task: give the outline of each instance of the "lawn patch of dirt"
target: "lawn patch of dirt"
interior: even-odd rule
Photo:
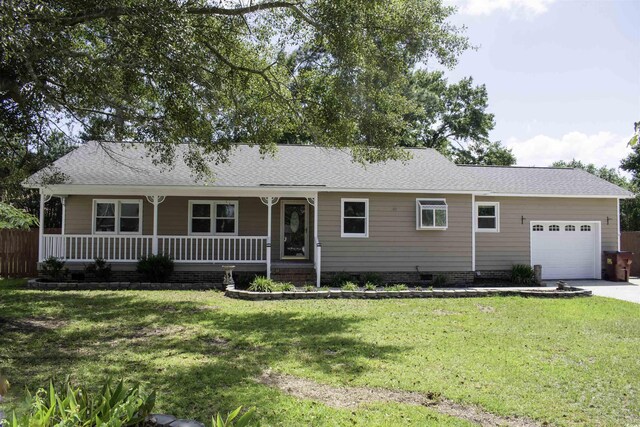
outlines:
[[[493,313],[495,312],[495,308],[491,306],[488,306],[480,304],[476,304],[476,306],[479,310],[480,311],[484,313]]]
[[[65,327],[68,323],[67,321],[49,317],[28,317],[16,319],[11,319],[0,317],[0,330],[21,332],[25,333],[43,331],[51,331],[56,329]]]
[[[434,311],[433,309],[433,314],[440,316],[443,316],[456,315],[461,313],[453,311],[440,309],[435,309]]]
[[[278,389],[297,398],[313,400],[334,408],[356,408],[363,405],[379,402],[394,402],[402,404],[425,406],[442,414],[466,420],[483,426],[494,427],[506,426],[513,427],[538,427],[544,425],[527,418],[499,416],[485,411],[477,406],[460,404],[441,397],[436,393],[423,393],[363,387],[338,387],[318,383],[314,381],[289,375],[265,371],[256,379],[259,383]]]

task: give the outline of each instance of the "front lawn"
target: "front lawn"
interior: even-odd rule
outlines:
[[[0,370],[13,384],[5,409],[19,402],[25,386],[33,389],[46,383],[49,377],[71,375],[74,380],[93,387],[110,376],[139,380],[159,390],[156,410],[207,421],[215,411],[229,411],[240,405],[257,407],[256,421],[263,425],[470,425],[465,421],[438,413],[436,408],[400,403],[375,403],[352,408],[341,408],[302,398],[256,381],[267,370],[330,386],[369,387],[418,392],[478,406],[493,414],[526,417],[559,425],[640,425],[640,305],[598,297],[558,300],[511,297],[455,299],[377,300],[301,300],[254,302],[228,299],[218,292],[178,291],[108,291],[46,292],[25,290],[22,281],[0,281]]]

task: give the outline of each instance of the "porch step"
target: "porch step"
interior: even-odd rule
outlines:
[[[274,280],[282,282],[290,282],[297,286],[308,284],[315,284],[316,277],[314,268],[306,267],[302,268],[298,266],[292,267],[273,267],[272,265],[271,278]]]

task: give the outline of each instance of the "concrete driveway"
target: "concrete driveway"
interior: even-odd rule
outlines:
[[[632,278],[629,283],[621,282],[612,282],[601,280],[566,280],[572,286],[591,290],[594,295],[622,300],[640,304],[640,278]]]

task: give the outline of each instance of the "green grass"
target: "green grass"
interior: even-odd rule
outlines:
[[[313,401],[298,399],[255,382],[254,377],[267,368],[333,385],[364,386],[438,393],[457,402],[476,404],[496,414],[525,416],[559,425],[640,425],[640,306],[598,297],[567,300],[529,299],[517,297],[470,299],[346,300],[304,300],[253,302],[227,299],[219,292],[161,291],[135,291],[45,292],[25,290],[22,281],[0,281],[0,369],[13,385],[4,409],[10,408],[22,398],[25,385],[33,390],[53,376],[63,379],[68,373],[78,382],[94,387],[110,376],[138,380],[159,390],[156,410],[207,421],[217,411],[227,412],[240,405],[257,407],[256,419],[262,425],[469,425],[455,418],[443,416],[426,407],[380,403],[353,409],[335,409]]]

